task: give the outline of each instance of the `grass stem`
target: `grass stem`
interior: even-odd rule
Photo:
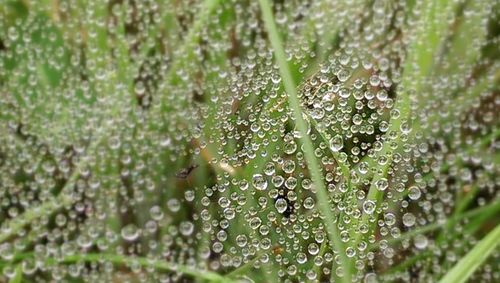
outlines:
[[[478,267],[495,251],[497,247],[500,243],[500,225],[498,225],[490,232],[479,242],[475,245],[473,249],[466,254],[439,282],[442,283],[462,283],[467,281]]]
[[[296,125],[300,133],[302,142],[304,149],[304,153],[315,188],[316,188],[318,207],[324,218],[328,236],[336,249],[341,260],[341,264],[343,271],[342,281],[350,283],[352,278],[349,260],[345,253],[345,249],[340,237],[337,225],[334,219],[330,205],[328,193],[325,186],[323,177],[318,160],[314,154],[314,147],[312,142],[308,135],[308,128],[304,119],[297,92],[296,86],[291,73],[286,57],[282,42],[277,29],[271,7],[268,0],[259,0],[263,19],[275,56],[286,91],[288,94],[288,102],[294,116]]]
[[[57,260],[51,257],[44,258],[44,262],[48,265],[53,265],[61,263],[65,264],[83,262],[109,262],[120,265],[128,265],[137,264],[143,267],[152,267],[159,270],[182,273],[193,277],[203,279],[212,282],[223,282],[228,283],[233,281],[226,278],[217,273],[206,270],[202,270],[192,267],[162,260],[150,259],[142,257],[131,257],[113,254],[88,253],[86,254],[78,254],[66,256],[59,260]],[[34,253],[17,254],[16,258],[20,260],[33,257]]]

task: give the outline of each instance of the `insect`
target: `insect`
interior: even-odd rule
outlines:
[[[280,246],[279,245],[274,247],[273,247],[272,251],[274,255],[279,255],[283,253],[284,249]]]
[[[185,179],[190,175],[192,171],[196,169],[199,165],[195,164],[194,164],[182,169],[174,175],[178,178],[181,179]]]

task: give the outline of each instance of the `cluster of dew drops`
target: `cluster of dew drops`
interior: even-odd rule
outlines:
[[[431,224],[443,225],[456,209],[455,195],[475,190],[470,207],[482,207],[498,199],[498,122],[500,98],[494,84],[498,62],[486,56],[473,65],[457,63],[443,55],[441,72],[425,80],[419,92],[402,89],[409,42],[413,40],[415,23],[422,12],[419,1],[315,1],[277,1],[273,5],[275,21],[285,44],[285,53],[294,74],[304,117],[330,200],[331,215],[322,215],[318,208],[317,190],[309,172],[299,132],[261,15],[258,1],[215,1],[215,7],[204,7],[203,1],[105,0],[94,1],[54,0],[50,6],[42,1],[4,1],[0,6],[0,235],[10,233],[10,223],[31,213],[34,219],[0,242],[0,281],[14,277],[19,265],[24,277],[39,283],[81,279],[86,282],[191,282],[194,278],[180,269],[160,270],[148,263],[166,263],[225,275],[244,269],[237,278],[244,281],[323,282],[344,276],[340,258],[345,255],[354,262],[354,279],[359,282],[433,280],[453,264],[478,240],[462,221],[453,225],[458,234],[421,233],[399,240],[403,234]],[[345,247],[341,251],[329,240],[325,221],[334,221]],[[407,269],[382,273],[419,253],[430,254]],[[401,119],[397,102],[400,93],[410,96],[410,117]],[[500,276],[493,264],[485,264],[479,279],[492,282]],[[475,73],[484,73],[487,85],[473,101],[466,101],[480,83],[474,80]],[[373,175],[384,175],[373,184],[383,196],[379,204],[367,197]],[[498,44],[498,37],[488,35],[488,41],[466,52],[476,52]],[[377,157],[387,143],[393,155]],[[391,127],[392,120],[402,120],[398,134]],[[110,255],[127,260],[119,264]],[[486,29],[488,17],[479,24]],[[341,168],[347,163],[349,176]],[[464,15],[475,15],[465,8]]]

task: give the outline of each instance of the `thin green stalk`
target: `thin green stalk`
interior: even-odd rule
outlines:
[[[9,281],[9,283],[20,283],[22,282],[23,274],[22,269],[22,265],[20,264],[18,264],[15,269],[15,274]]]
[[[424,10],[420,21],[422,29],[418,30],[409,49],[409,57],[406,62],[404,70],[404,76],[402,84],[402,92],[400,92],[394,109],[399,110],[399,115],[392,118],[382,149],[376,155],[373,161],[378,161],[382,158],[385,158],[385,164],[379,167],[378,173],[373,177],[367,198],[368,201],[373,201],[379,208],[384,192],[377,188],[377,183],[381,180],[387,178],[387,174],[395,153],[394,144],[398,149],[403,144],[403,135],[401,127],[404,123],[409,123],[410,109],[410,97],[409,92],[412,88],[417,94],[424,86],[424,80],[431,71],[433,63],[433,59],[441,44],[442,36],[446,30],[447,24],[445,20],[437,20],[440,18],[447,19],[452,11],[453,1],[443,0],[439,1],[426,1],[423,8]],[[367,234],[370,234],[376,221],[370,222],[371,217],[379,218],[376,209],[374,215],[364,214],[358,227],[365,225],[371,228]],[[363,238],[363,234],[357,233],[354,239],[353,247],[356,247]],[[390,138],[390,134],[394,134],[394,138]]]
[[[421,262],[421,260],[425,259],[433,254],[431,250],[427,250],[419,253],[414,256],[413,256],[394,267],[391,268],[385,272],[384,271],[384,275],[389,275],[407,270],[416,264]]]
[[[63,257],[61,260],[49,257],[43,258],[45,264],[52,265],[62,263],[69,264],[67,263],[90,262],[109,262],[121,265],[128,265],[137,264],[143,267],[152,267],[158,270],[177,272],[192,276],[193,277],[207,280],[211,282],[232,282],[232,280],[225,278],[217,273],[206,270],[200,270],[193,267],[161,260],[152,259],[141,257],[134,257],[112,254],[90,253],[86,254],[77,254]],[[16,259],[20,260],[33,257],[34,253],[24,253],[16,256]]]
[[[65,206],[70,205],[73,201],[68,192],[78,179],[80,171],[86,166],[89,160],[86,155],[78,164],[58,196],[53,201],[48,201],[37,207],[30,208],[21,215],[10,221],[3,224],[0,232],[0,243],[5,241],[22,230],[23,227],[44,216],[52,214],[55,211]],[[215,9],[221,0],[206,0],[202,10],[202,14],[188,34],[186,41],[182,48],[190,51],[196,39],[199,32],[209,15]],[[105,124],[96,135],[98,136],[91,142],[86,151],[87,155],[93,154],[94,149],[97,147],[107,134],[108,130],[105,129],[107,124]],[[182,61],[176,60],[169,72],[169,79],[173,79],[176,69],[181,66]],[[110,115],[114,117],[119,113],[118,103],[115,103]],[[93,43],[100,47],[97,50],[106,49],[104,39]],[[104,33],[101,37],[105,37]]]
[[[84,156],[73,171],[70,177],[62,189],[59,195],[55,199],[45,202],[39,206],[33,207],[27,210],[22,214],[11,220],[6,222],[2,226],[0,236],[0,244],[21,231],[23,227],[40,218],[50,214],[59,209],[71,204],[73,202],[73,198],[69,195],[69,191],[74,185],[78,179],[80,173],[87,164],[89,160],[88,156]],[[86,150],[87,155],[92,154],[103,137],[102,135],[93,140],[93,141]],[[108,131],[100,131],[104,134]]]
[[[392,238],[387,240],[388,244],[393,244],[408,239],[410,239],[415,236],[437,230],[447,228],[448,226],[452,226],[458,222],[465,219],[469,219],[485,213],[489,214],[494,213],[500,211],[500,201],[498,201],[475,209],[474,209],[462,214],[459,214],[450,218],[444,223],[434,223],[414,229],[403,234],[397,238]],[[380,241],[368,247],[370,251],[377,249],[380,245]]]
[[[346,25],[338,25],[338,23],[328,23],[332,26],[326,29],[328,33],[317,40],[324,40],[327,47],[323,50],[318,50],[319,55],[308,61],[308,66],[306,71],[300,73],[300,64],[292,59],[290,65],[292,76],[300,89],[305,85],[310,78],[314,77],[319,70],[320,64],[323,63],[328,53],[337,46],[333,41],[339,41],[340,35],[340,31],[346,28]],[[269,144],[266,148],[268,152],[267,156],[263,158],[257,158],[251,159],[249,164],[245,167],[252,169],[247,171],[246,177],[250,177],[253,172],[260,171],[269,160],[278,147],[277,142],[271,140]],[[346,1],[340,1],[335,5],[339,5],[345,9],[352,9],[356,14],[360,14],[370,1],[362,0],[353,3]],[[272,116],[278,105],[280,105],[286,100],[279,100],[273,97],[261,110],[257,119],[260,125],[262,121],[261,117],[263,113],[270,113]],[[311,21],[300,33],[305,36],[314,32],[315,28],[315,21]],[[334,11],[334,9],[328,8],[326,4],[331,5],[329,1],[322,1],[320,7],[324,12],[329,11]],[[262,138],[256,134],[249,143],[252,144],[261,144]],[[325,17],[334,15],[332,14],[325,14]],[[334,152],[334,157],[338,156],[338,153]],[[310,118],[311,122],[315,123],[314,119]],[[347,172],[343,167],[342,172]],[[294,43],[290,43],[293,49]],[[315,47],[311,44],[310,48]],[[250,97],[255,99],[255,96]]]
[[[470,235],[474,234],[481,226],[487,218],[488,219],[497,213],[500,209],[500,202],[497,201],[493,204],[488,205],[480,208],[475,209],[463,214],[457,221],[467,218],[471,219],[468,224],[464,227],[465,234]],[[385,272],[385,274],[391,274],[405,270],[406,270],[415,263],[422,259],[429,257],[433,255],[433,250],[427,250],[417,254]],[[420,232],[423,233],[428,232],[426,230],[430,231],[442,228],[445,228],[441,226],[436,224],[432,224],[423,228]],[[439,235],[436,241],[435,245],[439,247],[445,239],[440,236],[445,232],[442,230]],[[451,238],[446,240],[451,241],[458,238],[458,234],[452,234]],[[372,250],[371,246],[369,250]]]
[[[440,281],[440,283],[461,283],[466,282],[481,264],[495,251],[497,247],[500,243],[500,223],[479,242],[475,245],[473,249],[458,262]]]
[[[195,21],[189,31],[181,45],[179,46],[180,54],[184,55],[185,54],[184,60],[174,60],[174,61],[169,69],[165,79],[166,82],[170,84],[174,84],[178,82],[178,78],[177,71],[182,68],[184,63],[188,61],[186,59],[191,59],[195,56],[193,51],[199,39],[201,30],[206,24],[211,14],[219,5],[223,1],[219,0],[205,0],[200,8],[200,11],[197,16]],[[160,102],[159,100],[160,107],[155,109],[160,111],[160,113],[156,113],[162,116],[166,113],[169,113],[168,108],[172,106],[165,97],[160,97]]]
[[[350,166],[348,162],[347,161],[343,161],[341,157],[339,152],[336,152],[332,150],[330,150],[331,153],[334,158],[344,177],[348,184],[350,184]],[[307,114],[308,120],[314,127],[320,135],[324,142],[328,144],[329,143],[329,139],[328,134],[321,130],[317,127],[317,121],[308,115]]]
[[[313,267],[314,273],[318,276],[317,279],[319,282],[321,279],[322,271],[321,267],[323,266],[321,265],[315,265],[313,260]],[[323,241],[320,246],[320,250],[318,256],[319,256],[323,257],[326,252],[328,249],[328,245],[327,241]]]
[[[269,39],[274,50],[275,57],[279,67],[280,73],[284,83],[285,89],[288,94],[288,103],[292,110],[296,123],[301,135],[301,141],[304,147],[304,153],[317,194],[318,208],[325,218],[325,223],[329,238],[333,243],[337,250],[341,260],[341,264],[344,271],[342,278],[343,282],[351,282],[352,277],[349,260],[346,255],[339,233],[337,225],[334,221],[330,207],[329,198],[324,182],[323,177],[318,160],[314,154],[314,147],[311,140],[308,135],[308,131],[299,100],[296,88],[285,54],[281,40],[279,36],[270,4],[268,0],[259,0],[262,15],[268,35]]]
[[[253,266],[262,256],[266,254],[267,251],[263,250],[259,250],[256,254],[253,259],[249,260],[248,262],[244,264],[232,271],[226,274],[225,273],[225,277],[234,279],[243,274],[249,269],[253,267]]]

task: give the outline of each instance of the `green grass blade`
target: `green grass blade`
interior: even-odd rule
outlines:
[[[344,161],[340,156],[340,153],[334,151],[329,148],[332,155],[340,169],[344,177],[348,184],[350,184],[350,174],[351,170],[348,161]],[[330,140],[332,137],[328,135],[325,131],[321,130],[317,126],[317,121],[308,115],[308,120],[314,127],[318,132],[325,143],[328,144]]]
[[[426,225],[407,232],[403,234],[397,238],[393,238],[387,239],[388,244],[394,244],[405,240],[410,239],[417,235],[424,234],[433,231],[441,229],[445,229],[450,226],[453,226],[459,222],[465,219],[469,219],[480,216],[494,214],[500,212],[500,201],[497,201],[490,204],[474,209],[462,214],[455,215],[447,219],[445,223],[441,223],[437,222]],[[380,241],[374,244],[369,246],[370,251],[377,249],[380,245]]]
[[[500,225],[497,225],[494,229],[485,236],[480,242],[476,244],[474,248],[453,267],[440,281],[440,283],[459,283],[466,282],[474,272],[495,250],[500,242]]]
[[[0,231],[0,244],[20,232],[23,227],[40,218],[50,214],[59,209],[71,204],[73,202],[73,198],[69,195],[69,191],[79,178],[81,170],[87,165],[90,159],[88,158],[100,143],[108,131],[103,128],[98,132],[96,137],[87,148],[85,157],[84,155],[81,160],[77,165],[70,177],[57,197],[52,200],[45,202],[39,206],[33,207],[27,210],[22,214],[18,216],[14,219],[4,223]]]
[[[128,266],[126,265],[136,264],[145,267],[150,267],[159,270],[182,273],[193,277],[206,280],[210,282],[224,282],[228,283],[233,281],[222,276],[217,273],[206,270],[199,269],[189,266],[170,262],[163,260],[158,260],[141,257],[132,257],[121,255],[97,253],[88,253],[86,254],[81,254],[69,255],[59,259],[48,257],[44,258],[44,262],[48,265],[52,265],[64,263],[65,264],[81,262],[109,262],[114,264]],[[18,254],[17,259],[21,260],[26,258],[30,258],[34,256],[34,253]]]
[[[307,127],[300,104],[297,91],[285,54],[281,40],[279,36],[270,4],[268,0],[259,0],[260,5],[263,18],[270,42],[274,50],[275,57],[279,67],[280,73],[284,83],[285,89],[288,94],[288,103],[293,112],[296,124],[301,135],[301,141],[304,147],[304,153],[313,182],[316,188],[317,194],[318,208],[325,218],[325,224],[327,228],[327,233],[330,239],[339,253],[344,271],[342,278],[344,282],[351,282],[350,264],[345,252],[339,233],[337,225],[333,219],[329,201],[329,196],[326,189],[319,163],[314,153],[314,147],[312,142],[308,135],[308,131]]]
[[[408,121],[410,113],[410,96],[408,90],[413,89],[418,93],[423,87],[425,79],[431,71],[433,64],[433,58],[438,51],[441,45],[443,36],[446,32],[447,26],[446,20],[437,20],[441,18],[445,19],[449,18],[454,9],[452,1],[443,0],[439,1],[425,1],[423,8],[423,13],[420,18],[420,23],[418,26],[422,28],[417,31],[409,48],[409,54],[404,67],[404,75],[402,83],[402,90],[399,94],[394,108],[399,110],[399,116],[393,118],[390,122],[388,133],[396,133],[395,138],[391,140],[387,134],[386,139],[382,148],[371,161],[370,165],[373,166],[380,157],[386,157],[388,161],[382,166],[377,174],[373,177],[370,188],[368,193],[367,200],[375,202],[379,206],[383,196],[383,192],[378,189],[375,184],[380,180],[387,177],[387,173],[391,164],[395,150],[391,149],[391,144],[395,143],[399,149],[403,142],[400,128],[403,123]],[[360,225],[374,226],[368,220],[372,217],[367,214],[363,214]],[[364,236],[358,232],[355,237],[353,246],[356,247]]]
[[[465,80],[477,62],[481,52],[481,47],[484,43],[487,35],[487,29],[488,15],[492,8],[492,1],[483,1],[477,0],[467,2],[464,11],[459,20],[459,25],[456,31],[453,32],[453,37],[450,43],[450,48],[446,54],[444,60],[448,64],[442,64],[437,71],[444,73],[451,77],[459,75],[460,81]],[[464,44],[464,42],[470,42],[474,44]]]
[[[83,157],[64,186],[60,194],[55,199],[46,202],[39,206],[31,208],[14,219],[3,224],[0,231],[0,243],[5,241],[19,232],[23,227],[36,220],[44,216],[52,214],[55,211],[72,203],[72,199],[67,193],[68,189],[71,188],[78,179],[80,170],[86,166],[88,161],[88,157]],[[188,35],[185,43],[182,48],[190,53],[194,44],[198,38],[199,31],[210,14],[217,6],[222,1],[218,0],[207,0],[204,4],[201,15],[192,28]],[[87,155],[93,154],[94,150],[107,135],[109,128],[113,126],[105,124],[96,134],[96,136],[85,151]],[[175,70],[182,66],[182,60],[176,60],[169,73],[168,80],[173,80],[175,77]],[[118,116],[120,103],[115,103],[113,109],[109,112],[110,116],[105,119],[112,120],[109,118]],[[95,43],[97,45],[104,45],[103,40]],[[106,49],[106,46],[99,46],[98,50]],[[113,82],[107,82],[106,87],[111,86]]]
[[[22,282],[23,274],[22,269],[22,265],[20,264],[19,263],[16,267],[15,271],[15,275],[9,280],[9,283],[20,283]]]
[[[182,43],[178,48],[182,51],[178,53],[184,55],[181,60],[174,60],[166,75],[165,80],[168,84],[177,85],[180,81],[177,71],[185,66],[185,63],[195,58],[194,49],[200,37],[200,32],[207,23],[212,13],[219,5],[223,1],[219,0],[205,0],[202,5],[196,19]],[[164,91],[159,99],[159,108],[154,108],[157,113],[155,114],[164,116],[172,106],[164,96],[167,95]],[[184,107],[186,101],[184,100],[178,105]]]
[[[472,210],[457,217],[454,217],[446,222],[446,224],[450,223],[454,224],[464,219],[471,219],[465,226],[465,234],[470,235],[474,234],[485,222],[488,219],[497,214],[500,209],[500,202],[497,202],[478,208]],[[426,250],[411,257],[399,264],[387,270],[384,274],[392,274],[406,270],[420,260],[433,256],[433,250]],[[431,224],[418,229],[420,233],[424,233],[439,229],[445,228],[444,225]],[[397,242],[401,239],[408,239],[417,234],[409,232],[412,234],[406,233],[396,240],[396,239],[388,240],[389,244]],[[445,230],[441,230],[435,244],[440,246],[442,242],[443,244],[444,238],[440,236],[447,232]],[[450,239],[447,239],[448,242],[454,241],[455,239],[459,238],[459,234],[452,234]],[[370,251],[379,246],[370,246]]]

